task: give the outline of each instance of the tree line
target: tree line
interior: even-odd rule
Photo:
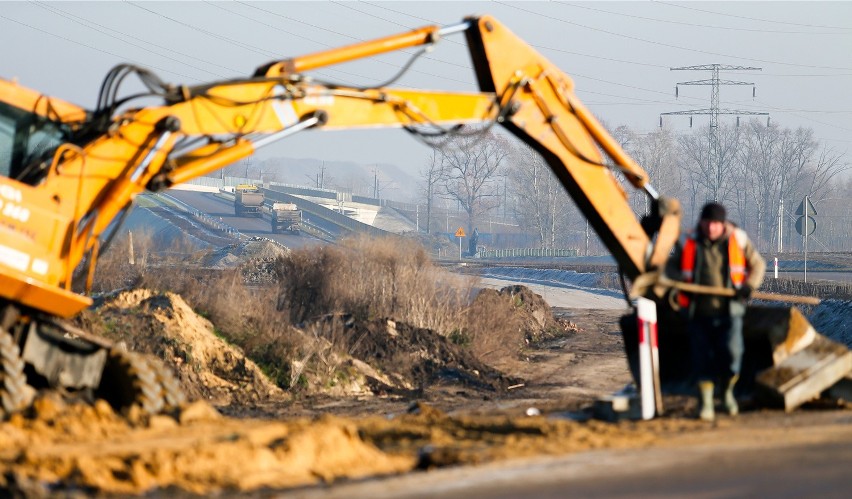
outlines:
[[[703,203],[714,199],[727,206],[730,220],[746,230],[763,253],[802,251],[803,237],[796,232],[797,210],[807,195],[817,210],[816,229],[808,241],[810,251],[852,251],[852,219],[846,214],[846,204],[852,200],[852,178],[845,174],[851,167],[845,155],[817,141],[812,129],[800,127],[793,129],[752,119],[741,126],[719,124],[715,134],[718,145],[715,164],[710,164],[710,149],[713,138],[709,125],[681,134],[665,127],[646,133],[639,133],[626,126],[611,128],[613,136],[631,157],[647,171],[652,185],[661,194],[679,199],[684,209],[683,229],[691,230]],[[454,136],[432,151],[420,172],[427,230],[440,230],[435,208],[437,202],[452,202],[465,214],[469,230],[502,213],[534,236],[537,246],[544,248],[578,248],[582,254],[602,254],[606,252],[544,159],[530,147],[493,130]],[[623,182],[633,211],[640,217],[650,209],[649,198]],[[622,181],[620,173],[612,171]]]

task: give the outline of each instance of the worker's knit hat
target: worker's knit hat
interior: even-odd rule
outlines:
[[[726,219],[726,210],[724,206],[718,203],[712,202],[704,205],[702,209],[700,218],[703,220],[707,220],[724,222]]]

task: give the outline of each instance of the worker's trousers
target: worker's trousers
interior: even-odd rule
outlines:
[[[716,316],[695,317],[689,321],[688,328],[691,345],[693,368],[693,373],[697,381],[713,381],[717,379],[727,380],[735,375],[739,375],[744,347],[742,328],[742,316],[720,315]]]

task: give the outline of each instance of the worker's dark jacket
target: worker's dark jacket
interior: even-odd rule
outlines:
[[[701,285],[732,288],[728,246],[731,233],[745,256],[746,270],[745,283],[756,289],[762,284],[766,267],[765,261],[755,249],[744,230],[727,223],[724,235],[714,242],[701,235],[696,238],[696,248],[692,282]],[[721,315],[727,312],[734,316],[744,316],[746,304],[739,300],[720,296],[693,294],[685,311],[688,317]],[[666,273],[670,278],[682,281],[686,280],[683,270],[683,243],[678,243],[666,265]],[[701,234],[700,230],[696,228],[695,234]]]

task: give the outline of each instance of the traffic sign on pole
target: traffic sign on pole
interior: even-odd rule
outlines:
[[[459,227],[455,234],[455,236],[459,238],[459,255],[460,261],[462,258],[462,238],[465,237],[465,233],[463,229],[463,227]]]
[[[807,217],[801,216],[796,219],[795,228],[798,234],[803,235],[811,235],[815,231],[817,223],[813,217],[809,216]]]
[[[818,214],[812,202],[810,200],[808,195],[802,201],[794,214],[801,216],[806,215],[818,215]]]

